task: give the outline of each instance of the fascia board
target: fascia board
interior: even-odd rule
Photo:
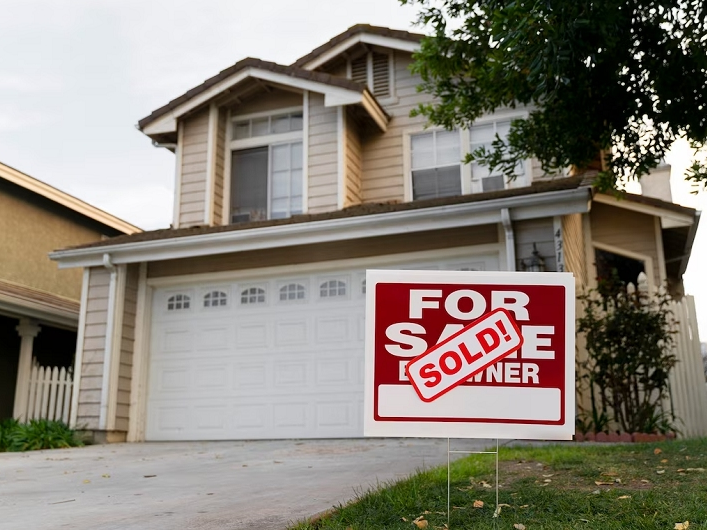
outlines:
[[[372,34],[362,33],[357,35],[352,36],[311,61],[302,65],[302,68],[309,70],[314,70],[347,50],[356,44],[362,43],[413,53],[420,50],[420,43]]]
[[[370,93],[364,92],[362,100],[362,104],[364,108],[375,122],[381,132],[387,132],[388,118],[375,99]]]
[[[75,330],[78,326],[79,314],[77,310],[76,312],[54,308],[50,308],[42,304],[31,301],[19,301],[10,297],[0,296],[0,311],[7,314],[15,315],[19,317],[26,317],[33,318],[42,322],[54,324]]]
[[[101,247],[56,251],[50,254],[50,258],[58,262],[60,268],[101,266],[103,262],[103,254],[108,253],[115,264],[174,259],[311,244],[321,243],[441,229],[497,223],[501,222],[501,210],[508,207],[511,211],[511,218],[517,218],[513,208],[520,208],[519,220],[572,213],[584,213],[588,211],[590,198],[590,188],[577,189],[444,206],[287,225],[240,230],[201,235]]]
[[[661,218],[661,228],[666,228],[683,227],[692,225],[694,221],[693,216],[688,214],[683,214],[658,207],[639,203],[632,202],[628,200],[619,200],[613,197],[598,194],[594,197],[594,201],[605,204]]]
[[[73,196],[59,190],[47,184],[22,173],[8,166],[0,164],[0,178],[8,181],[65,207],[93,220],[127,234],[131,234],[142,231],[141,229],[93,206]]]
[[[363,96],[361,92],[329,85],[315,81],[294,77],[281,73],[254,67],[249,67],[233,75],[216,83],[206,90],[196,95],[144,127],[141,132],[148,135],[176,132],[177,120],[190,111],[202,105],[234,86],[248,78],[254,78],[300,89],[325,94],[325,106],[335,106],[361,103]]]

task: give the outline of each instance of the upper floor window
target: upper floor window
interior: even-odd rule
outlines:
[[[232,139],[239,140],[276,134],[280,134],[303,130],[303,114],[301,110],[285,113],[239,120],[237,119],[233,122]]]
[[[283,218],[302,212],[303,178],[302,111],[293,111],[265,116],[258,116],[246,119],[235,119],[233,125],[233,138],[231,142],[231,191],[230,214],[231,222],[239,222]]]
[[[510,129],[511,122],[513,118],[498,120],[476,124],[471,127],[469,131],[470,140],[469,151],[472,152],[481,147],[485,147],[487,151],[492,150],[492,143],[495,139],[497,135],[503,140],[507,140]],[[498,166],[491,171],[487,167],[472,161],[471,168],[471,177],[479,191],[493,191],[505,189],[507,180]],[[520,176],[524,173],[524,169],[520,163],[516,168],[515,175]]]
[[[386,53],[381,53],[372,51],[350,61],[349,65],[350,71],[350,78],[355,81],[367,85],[369,89],[376,97],[383,98],[389,97],[392,93],[390,72],[391,56]]]
[[[412,135],[411,142],[412,196],[414,200],[451,196],[461,194],[461,165],[460,138],[459,131],[455,130],[451,131],[440,130]]]

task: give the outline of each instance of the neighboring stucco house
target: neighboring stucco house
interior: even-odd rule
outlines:
[[[48,253],[56,248],[91,243],[114,236],[139,232],[138,228],[8,166],[0,163],[0,419],[12,417],[26,419],[28,380],[32,364],[48,367],[62,367],[70,370],[73,366],[78,324],[83,272],[79,269],[59,270],[56,264],[49,259]]]
[[[567,270],[573,272],[580,287],[594,284],[596,255],[632,275],[637,262],[654,286],[667,281],[678,294],[697,224],[696,211],[658,199],[632,195],[621,201],[594,193],[586,175],[548,178],[535,161],[527,160],[512,183],[478,166],[460,164],[464,153],[507,132],[510,118],[524,115],[522,110],[502,111],[482,119],[469,130],[452,131],[426,127],[423,117],[410,117],[410,111],[430,97],[417,91],[420,80],[408,70],[422,35],[359,24],[288,66],[246,58],[140,120],[139,128],[158,145],[176,153],[176,180],[173,228],[125,236],[53,253],[60,267],[85,267],[85,298],[80,317],[78,404],[72,423],[110,441],[343,437],[362,435],[364,298],[366,268],[425,268],[467,270]]]

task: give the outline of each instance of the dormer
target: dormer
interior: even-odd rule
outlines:
[[[361,202],[354,192],[346,195],[347,181],[359,179],[351,174],[357,170],[343,146],[357,143],[360,130],[386,131],[389,118],[377,100],[364,85],[342,77],[253,59],[245,59],[176,99],[139,122],[139,127],[156,143],[174,150],[177,158],[176,171],[174,227],[227,224],[281,218],[303,213],[332,210],[346,206],[346,201]]]

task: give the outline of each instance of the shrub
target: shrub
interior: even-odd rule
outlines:
[[[5,420],[0,425],[0,451],[22,451],[74,447],[83,445],[74,431],[65,424],[59,421],[41,420],[31,420],[27,423],[20,423],[15,420]]]
[[[650,296],[644,291],[614,285],[600,285],[598,290],[581,297],[584,303],[584,314],[578,320],[578,332],[585,334],[588,358],[584,364],[586,382],[590,391],[592,411],[577,423],[580,429],[591,429],[596,432],[607,431],[612,419],[624,432],[666,432],[674,429],[674,419],[663,407],[663,403],[669,396],[669,373],[677,361],[672,351],[675,320],[668,306],[671,299],[663,292]]]

